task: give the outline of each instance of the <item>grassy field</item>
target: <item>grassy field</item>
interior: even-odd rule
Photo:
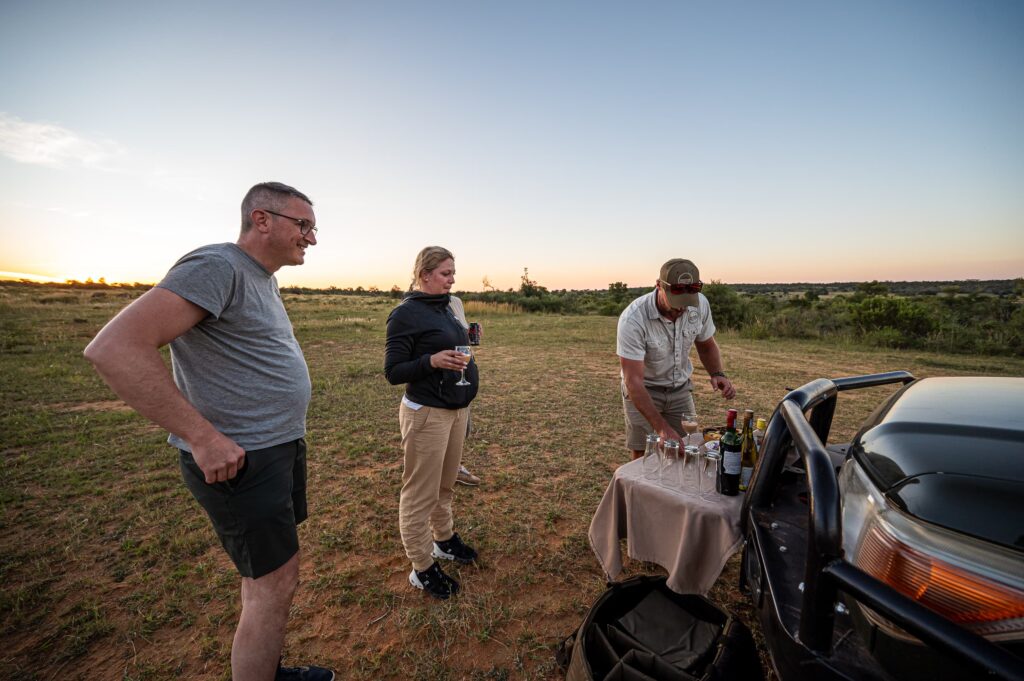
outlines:
[[[474,408],[475,430],[464,459],[485,484],[456,491],[456,528],[482,553],[479,566],[454,570],[465,590],[457,599],[441,604],[410,588],[396,524],[401,461],[397,414],[402,388],[389,386],[381,374],[385,320],[394,300],[298,294],[285,299],[310,368],[314,391],[308,419],[311,519],[300,528],[302,572],[286,641],[286,660],[330,664],[350,679],[559,679],[551,647],[576,627],[606,582],[586,540],[590,519],[615,468],[625,461],[613,318],[516,315],[469,305],[469,318],[484,323],[484,341],[477,354],[483,384]],[[135,293],[115,291],[48,290],[0,286],[0,577],[0,679],[227,679],[230,638],[238,612],[237,577],[204,517],[181,483],[174,450],[165,444],[165,434],[117,401],[81,357],[83,346]],[[1024,360],[869,350],[796,342],[751,341],[720,333],[726,368],[738,387],[736,405],[766,416],[787,390],[814,378],[905,368],[919,376],[966,374],[1024,375]],[[841,394],[835,431],[846,439],[884,392]],[[726,407],[698,368],[696,400],[702,425],[720,425]],[[750,613],[738,591],[735,558],[710,595],[750,623]],[[659,571],[656,566],[631,562],[626,574]]]

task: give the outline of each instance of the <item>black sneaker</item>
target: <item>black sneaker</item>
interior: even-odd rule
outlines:
[[[460,586],[458,582],[443,572],[436,560],[427,570],[421,571],[413,570],[408,577],[411,585],[426,592],[435,598],[446,599],[459,592]]]
[[[275,677],[275,681],[334,681],[335,677],[335,673],[328,669],[315,666],[289,667],[280,667],[280,665]]]
[[[436,558],[440,558],[455,561],[462,564],[469,564],[473,562],[477,559],[478,555],[476,551],[462,542],[458,534],[454,533],[450,539],[445,541],[434,541],[432,555]]]

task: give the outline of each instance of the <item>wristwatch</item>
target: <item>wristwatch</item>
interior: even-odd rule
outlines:
[[[727,378],[726,374],[722,371],[715,371],[710,374],[711,377],[718,377]]]

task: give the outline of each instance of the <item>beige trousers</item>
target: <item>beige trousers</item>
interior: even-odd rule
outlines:
[[[416,411],[402,403],[400,407],[399,416],[404,454],[404,466],[399,511],[400,532],[404,548],[414,568],[419,571],[429,568],[435,559],[431,556],[433,540],[443,541],[451,538],[453,531],[452,500],[466,434],[469,408],[455,410],[423,406]]]

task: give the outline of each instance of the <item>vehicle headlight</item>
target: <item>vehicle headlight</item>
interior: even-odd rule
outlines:
[[[1020,555],[1008,549],[923,522],[908,515],[892,504],[878,491],[856,460],[851,458],[844,464],[839,477],[842,503],[843,548],[846,560],[915,601],[974,632],[996,640],[1019,637],[1024,630],[1024,577]],[[864,609],[872,622],[903,638],[909,636],[876,613]]]

